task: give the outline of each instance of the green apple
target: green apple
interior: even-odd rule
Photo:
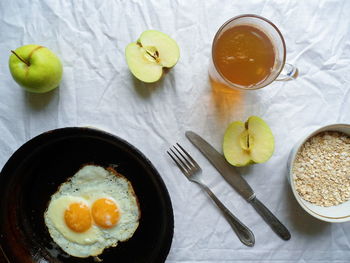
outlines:
[[[147,30],[142,33],[138,40],[127,45],[125,52],[126,59],[129,69],[136,78],[147,83],[157,82],[163,75],[163,68],[171,68],[176,64],[180,56],[179,48],[176,42],[166,34],[155,30]]]
[[[11,50],[12,54],[9,59],[9,67],[13,78],[19,85],[28,91],[36,93],[43,93],[52,90],[58,86],[61,80],[63,71],[61,62],[57,56],[52,51],[45,47],[38,45],[26,45],[18,48],[14,51]]]
[[[223,142],[223,150],[226,160],[231,164],[235,166],[244,166],[255,163],[262,163],[267,161],[272,155],[274,151],[274,137],[271,130],[265,121],[256,116],[251,116],[245,123],[238,121],[232,122],[225,131]]]

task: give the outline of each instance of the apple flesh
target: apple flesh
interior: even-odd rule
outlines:
[[[138,40],[127,45],[125,52],[126,59],[129,69],[136,78],[147,83],[157,82],[163,75],[163,68],[170,68],[175,66],[180,56],[179,48],[176,42],[166,34],[155,30],[147,30],[142,33]]]
[[[228,127],[225,132],[223,143],[223,150],[226,160],[231,164],[235,166],[244,166],[255,163],[262,163],[267,161],[272,155],[274,151],[274,137],[271,130],[265,121],[256,116],[251,116],[245,123],[238,121],[232,122]]]
[[[59,59],[52,51],[45,47],[38,45],[25,45],[13,51],[9,59],[9,67],[12,76],[17,83],[27,91],[37,93],[43,93],[52,90],[58,86],[61,80],[63,71],[62,65]]]

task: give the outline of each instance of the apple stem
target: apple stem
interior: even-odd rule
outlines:
[[[29,67],[30,65],[30,63],[17,54],[15,51],[11,50],[11,51],[15,56]]]

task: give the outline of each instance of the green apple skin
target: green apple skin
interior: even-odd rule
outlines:
[[[270,128],[264,120],[256,116],[251,116],[245,123],[238,121],[232,122],[225,131],[223,142],[223,150],[226,160],[232,165],[240,167],[241,166],[245,166],[256,163],[263,163],[270,159],[274,151],[274,137]]]
[[[55,89],[59,84],[62,78],[63,68],[59,59],[52,51],[45,47],[31,44],[20,47],[15,50],[15,53],[28,63],[29,66],[14,54],[11,55],[9,59],[9,67],[12,76],[17,83],[27,91],[35,93],[44,93]]]

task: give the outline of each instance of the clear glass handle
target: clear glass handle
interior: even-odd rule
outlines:
[[[286,62],[280,74],[276,79],[276,81],[286,81],[296,79],[298,75],[298,69],[294,65],[287,63]]]

